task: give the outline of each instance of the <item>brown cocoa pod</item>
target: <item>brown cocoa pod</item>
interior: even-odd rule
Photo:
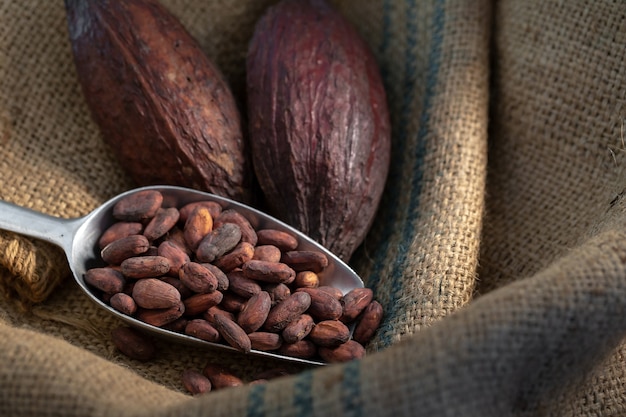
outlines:
[[[217,279],[217,290],[222,291],[226,291],[229,286],[229,280],[226,274],[220,269],[216,266],[210,263],[201,263],[205,268],[209,269]]]
[[[247,353],[251,351],[251,342],[246,332],[234,321],[224,315],[217,314],[213,316],[213,324],[225,341],[232,347],[242,352]]]
[[[257,231],[257,236],[258,238],[257,245],[272,245],[278,247],[282,251],[287,251],[296,250],[298,246],[298,242],[297,238],[293,235],[287,232],[282,231],[275,229],[263,229]]]
[[[202,340],[215,343],[220,340],[220,334],[214,326],[213,326],[207,321],[203,319],[194,319],[189,321],[188,321],[184,331],[186,335],[192,336]]]
[[[314,288],[309,288],[303,287],[296,290],[297,291],[303,291],[308,293],[311,297],[311,304],[307,312],[317,320],[337,320],[343,315],[343,308],[341,302],[332,295],[325,291]]]
[[[254,248],[254,254],[252,260],[259,260],[271,262],[280,262],[282,254],[279,248],[275,246],[271,245],[259,245]]]
[[[110,243],[101,250],[101,258],[107,263],[113,265],[118,265],[125,259],[145,253],[149,249],[150,245],[149,241],[142,235],[131,235],[117,240]]]
[[[211,216],[209,211],[205,207],[197,206],[189,215],[183,229],[185,240],[188,246],[193,250],[195,250],[200,242],[213,228],[213,219]]]
[[[316,273],[322,272],[328,265],[328,259],[324,253],[317,251],[306,251],[292,251],[284,252],[281,258],[281,262],[287,264],[297,272],[304,271],[312,271]]]
[[[307,288],[315,288],[319,287],[319,276],[315,272],[311,271],[301,271],[296,274],[293,284],[296,288],[304,287]]]
[[[249,200],[252,170],[248,150],[241,131],[241,118],[233,95],[225,78],[175,16],[156,0],[94,1],[66,0],[68,25],[76,69],[86,102],[105,139],[125,169],[138,185],[159,184],[179,185],[211,192],[245,202]]]
[[[335,347],[319,347],[318,350],[319,356],[325,361],[331,363],[347,362],[356,359],[360,359],[366,356],[366,350],[361,344],[353,340],[350,340]]]
[[[212,306],[202,314],[202,317],[210,323],[214,323],[214,317],[216,314],[220,314],[224,315],[230,319],[230,320],[235,321],[236,319],[234,314],[228,311],[223,309],[219,306]]]
[[[272,302],[272,307],[284,300],[291,295],[291,291],[289,287],[281,282],[277,284],[263,284],[262,289],[270,294]]]
[[[196,293],[208,293],[213,292],[217,289],[218,283],[217,279],[213,273],[209,269],[198,263],[194,262],[188,262],[181,267],[179,271],[179,277],[182,283]]]
[[[181,381],[184,387],[190,394],[194,395],[198,395],[206,393],[211,391],[211,381],[206,376],[199,372],[193,369],[187,369],[182,372],[181,377]]]
[[[210,308],[217,305],[221,302],[223,298],[223,294],[218,291],[212,291],[214,292],[196,294],[184,299],[183,302],[185,306],[185,316],[195,316],[201,314],[205,312]]]
[[[219,216],[215,220],[215,227],[218,227],[226,223],[234,223],[239,226],[241,233],[241,241],[249,243],[253,246],[257,246],[258,238],[256,232],[253,226],[250,222],[244,215],[233,209],[228,209],[221,212]]]
[[[233,249],[241,240],[241,230],[237,224],[231,223],[225,223],[220,226],[215,228],[202,239],[195,250],[196,258],[201,262],[211,262]]]
[[[342,297],[341,303],[343,306],[343,313],[340,320],[345,323],[349,323],[355,320],[358,316],[370,303],[373,299],[373,291],[369,288],[354,288]]]
[[[128,258],[121,262],[120,267],[123,275],[128,278],[137,279],[162,276],[169,272],[170,268],[169,260],[166,257],[158,256],[140,256]]]
[[[110,243],[116,240],[132,235],[136,235],[141,234],[143,229],[143,225],[139,222],[126,222],[120,221],[113,224],[103,232],[98,242],[99,248],[102,249]]]
[[[355,326],[352,338],[356,341],[365,346],[371,340],[378,329],[382,320],[383,314],[383,307],[378,301],[374,300],[363,310],[360,318]]]
[[[248,299],[254,295],[262,291],[260,283],[244,276],[243,271],[237,268],[228,273],[227,275],[229,282],[229,288],[230,292],[234,293],[246,299]]]
[[[314,358],[317,354],[318,347],[314,343],[307,339],[303,339],[294,343],[283,343],[277,352],[282,355],[304,359],[309,359]]]
[[[283,339],[287,343],[295,343],[305,338],[310,332],[314,326],[315,322],[312,316],[308,314],[302,314],[298,318],[294,320],[285,327],[281,334]]]
[[[283,330],[290,322],[296,319],[308,309],[311,302],[311,298],[309,294],[305,292],[295,292],[281,302],[272,307],[264,324],[263,328],[268,331],[279,332]]]
[[[252,349],[262,351],[272,351],[278,349],[282,345],[283,341],[280,335],[281,334],[269,332],[257,331],[248,334],[251,344]]]
[[[109,300],[109,304],[116,310],[126,315],[130,316],[134,315],[137,310],[137,305],[132,297],[122,292],[111,295]]]
[[[114,205],[112,214],[114,218],[122,221],[137,222],[145,221],[155,216],[163,201],[163,196],[159,191],[153,190],[145,190],[133,193],[126,196],[121,199]]]
[[[286,264],[278,262],[279,263],[251,259],[243,264],[242,267],[243,275],[248,278],[257,281],[272,283],[279,283],[290,284],[295,278],[296,272]]]
[[[87,270],[84,276],[85,282],[91,286],[108,294],[115,294],[123,291],[126,282],[121,272],[109,267],[104,267],[100,268],[94,268]]]
[[[170,269],[169,274],[175,277],[179,277],[180,268],[191,260],[189,256],[183,248],[178,244],[169,240],[167,240],[160,243],[158,247],[158,255],[168,259],[170,265]]]
[[[205,207],[210,213],[212,218],[214,219],[220,214],[222,210],[222,206],[218,202],[214,201],[198,201],[183,205],[179,210],[180,217],[179,220],[183,223],[185,223],[189,215],[193,210],[195,208],[199,206]]]
[[[343,16],[323,0],[279,1],[257,23],[247,54],[247,98],[250,140],[255,171],[271,212],[277,217],[305,233],[346,261],[363,240],[372,223],[381,198],[389,167],[391,142],[389,117],[386,95],[375,57],[359,34]]]
[[[265,291],[261,291],[254,295],[245,303],[237,316],[237,322],[242,329],[247,333],[251,333],[256,331],[261,328],[267,317],[271,308],[271,299],[269,294]]]
[[[185,309],[183,302],[181,301],[175,306],[169,308],[157,309],[138,308],[135,317],[141,321],[157,327],[163,327],[182,317],[184,313]]]
[[[118,350],[129,358],[141,361],[146,362],[154,358],[156,351],[155,347],[151,339],[143,333],[129,327],[122,326],[114,328],[111,332],[111,339],[114,345]]]
[[[237,376],[233,370],[225,366],[217,364],[209,363],[203,369],[202,374],[206,376],[211,382],[213,389],[219,389],[231,387],[235,387],[244,385],[242,379]]]
[[[308,338],[318,346],[329,347],[335,347],[350,340],[350,330],[343,322],[336,320],[325,320],[319,322],[313,327],[308,336]]]
[[[234,269],[240,267],[249,260],[251,260],[254,254],[254,246],[247,242],[240,242],[233,250],[217,259],[212,263],[225,272],[229,272]]]
[[[169,208],[160,208],[155,215],[149,222],[143,231],[143,234],[149,241],[153,241],[165,235],[171,228],[175,226],[179,219],[180,213],[174,206]]]
[[[137,281],[132,292],[132,296],[138,306],[147,309],[166,309],[177,306],[181,301],[181,296],[177,289],[173,286],[165,282],[155,278],[145,278]]]

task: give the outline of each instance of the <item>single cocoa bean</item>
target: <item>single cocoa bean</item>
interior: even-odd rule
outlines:
[[[217,289],[218,283],[217,279],[213,273],[209,269],[198,263],[194,262],[188,262],[181,267],[179,271],[179,277],[182,283],[196,293],[209,293],[214,291]]]
[[[268,331],[279,332],[283,330],[290,322],[296,319],[308,309],[311,302],[311,298],[309,294],[305,292],[297,292],[292,294],[284,300],[276,305],[271,309],[265,322],[263,328]]]
[[[291,291],[289,287],[283,283],[273,284],[264,283],[262,287],[263,290],[269,292],[272,302],[272,307],[284,300],[291,295]]]
[[[320,357],[326,362],[331,363],[347,362],[356,359],[360,359],[366,356],[366,350],[361,344],[353,340],[350,340],[335,347],[319,347],[318,352]]]
[[[190,394],[194,395],[198,395],[206,393],[211,391],[211,381],[206,376],[199,372],[195,370],[191,369],[185,369],[181,375],[181,381],[184,387]]]
[[[236,319],[234,314],[226,310],[225,310],[218,306],[213,306],[209,308],[202,314],[202,317],[210,323],[214,323],[214,317],[216,314],[220,314],[224,315],[228,318],[233,321],[237,320]]]
[[[149,249],[150,245],[149,241],[142,235],[131,235],[117,240],[110,243],[101,250],[101,257],[107,264],[118,265],[124,260],[131,257],[145,253]]]
[[[193,250],[195,250],[200,242],[213,228],[213,219],[210,214],[209,210],[202,206],[198,206],[190,213],[184,226],[183,230],[186,243]]]
[[[159,191],[153,190],[145,190],[133,193],[121,199],[114,205],[112,214],[114,218],[124,221],[133,222],[140,222],[148,220],[155,216],[163,201],[163,196]]]
[[[339,288],[327,285],[319,285],[321,286],[317,287],[320,291],[324,291],[330,294],[335,298],[340,301],[343,297],[343,293]]]
[[[222,291],[226,291],[229,287],[229,280],[226,274],[220,269],[216,266],[210,263],[201,263],[201,265],[208,269],[216,277],[217,281],[217,290]]]
[[[234,223],[238,225],[241,231],[241,241],[246,242],[253,246],[257,246],[258,238],[255,229],[247,218],[242,214],[233,209],[228,209],[221,212],[219,216],[215,220],[215,227],[219,227],[226,223]]]
[[[365,346],[371,340],[378,329],[382,320],[383,314],[383,307],[378,301],[374,300],[363,310],[360,318],[355,326],[352,338],[356,341]]]
[[[181,296],[177,289],[173,286],[163,281],[153,278],[145,278],[137,281],[132,292],[132,296],[138,306],[147,309],[168,309],[177,306],[181,301]]]
[[[222,206],[218,202],[212,201],[199,201],[186,204],[179,209],[180,216],[179,220],[184,223],[186,222],[189,215],[196,207],[201,206],[207,209],[211,215],[214,220],[220,214],[222,210]]]
[[[311,304],[307,312],[317,320],[337,320],[343,315],[343,308],[341,302],[332,295],[325,291],[314,288],[309,288],[303,287],[296,290],[306,292],[311,296]]]
[[[236,224],[232,223],[224,223],[207,234],[200,242],[195,252],[197,259],[202,262],[211,262],[230,251],[240,242],[242,235],[240,227]]]
[[[280,262],[282,254],[279,248],[275,246],[271,245],[260,245],[255,247],[254,251],[253,260],[259,260],[271,262]]]
[[[134,315],[137,310],[137,305],[132,297],[122,292],[119,292],[111,296],[108,302],[114,309],[120,312],[129,316]]]
[[[292,251],[284,252],[281,259],[282,262],[288,265],[297,272],[310,270],[316,273],[322,272],[328,265],[328,259],[324,253],[317,251],[303,251]]]
[[[158,277],[166,274],[170,269],[169,261],[166,257],[158,256],[140,256],[128,258],[121,262],[120,266],[122,274],[127,278],[136,279],[155,277]]]
[[[282,355],[304,359],[309,359],[314,358],[317,354],[317,347],[312,341],[305,339],[292,343],[283,343],[277,352]]]
[[[225,341],[232,347],[242,352],[247,353],[251,351],[251,342],[247,334],[235,321],[231,320],[225,315],[217,314],[213,316],[213,324]]]
[[[188,322],[188,318],[180,317],[172,321],[161,326],[160,327],[166,330],[167,330],[179,333],[184,333],[186,326]]]
[[[111,332],[111,338],[114,345],[118,350],[129,358],[145,362],[149,361],[155,357],[156,349],[151,339],[143,333],[129,327],[121,326],[114,328]]]
[[[274,229],[263,229],[257,231],[257,236],[258,238],[257,245],[273,245],[277,247],[282,251],[289,251],[296,250],[298,246],[298,242],[297,238],[293,235],[289,233],[282,231]]]
[[[247,261],[251,260],[254,254],[254,248],[249,242],[240,242],[232,251],[216,259],[213,263],[215,265],[225,272],[228,272],[243,265]]]
[[[164,240],[175,244],[183,251],[189,256],[193,256],[193,251],[189,247],[185,239],[183,230],[177,226],[174,226],[167,234]]]
[[[115,294],[123,291],[126,282],[121,272],[109,267],[104,267],[100,268],[94,268],[87,270],[84,276],[85,282],[89,285],[108,294]]]
[[[187,299],[195,294],[191,289],[184,284],[182,282],[179,278],[177,278],[170,276],[159,277],[163,281],[173,286],[178,290],[181,295],[181,299]]]
[[[196,294],[184,299],[183,302],[185,306],[185,316],[195,316],[201,314],[205,312],[210,308],[217,305],[221,302],[223,298],[223,294],[218,291],[212,291],[214,292]]]
[[[315,325],[315,322],[312,316],[308,314],[301,314],[298,318],[294,320],[285,327],[281,334],[283,339],[287,343],[295,343],[305,338],[310,332]]]
[[[301,287],[311,288],[315,288],[319,287],[319,276],[315,272],[311,271],[301,271],[296,274],[293,284],[296,288]]]
[[[262,351],[273,351],[280,348],[283,342],[281,336],[277,333],[257,331],[248,334],[251,344],[252,349]]]
[[[185,308],[182,301],[175,306],[169,308],[157,309],[151,309],[139,308],[135,314],[136,318],[148,324],[158,327],[162,327],[173,322],[178,319],[184,314]]]
[[[208,363],[203,369],[202,374],[206,376],[211,381],[212,389],[219,389],[231,387],[235,387],[244,385],[243,380],[236,375],[235,372],[228,367],[218,364]]]
[[[214,326],[213,326],[207,321],[203,319],[193,319],[188,322],[185,328],[184,333],[190,336],[195,337],[202,340],[215,343],[220,340],[220,334]]]
[[[244,304],[237,317],[237,322],[242,329],[247,333],[251,333],[256,331],[261,328],[267,317],[271,308],[271,299],[269,294],[265,291],[261,291],[254,295]]]
[[[228,273],[227,275],[229,282],[229,290],[234,293],[246,299],[247,299],[258,293],[262,291],[260,283],[256,281],[246,277],[241,269],[237,268]]]
[[[169,274],[173,276],[178,278],[180,269],[183,265],[187,263],[191,260],[189,256],[183,248],[178,244],[173,241],[169,240],[165,240],[159,244],[158,249],[158,255],[168,259],[170,266]]]
[[[103,232],[98,242],[99,248],[102,249],[110,243],[116,240],[132,235],[136,235],[141,234],[143,229],[143,225],[139,222],[124,222],[120,221],[113,224]]]
[[[172,207],[168,208],[160,208],[155,215],[149,222],[144,229],[143,234],[149,241],[153,241],[165,235],[171,228],[175,226],[179,219],[180,215],[178,209]]]
[[[345,324],[338,320],[325,320],[319,322],[313,327],[308,336],[309,339],[319,346],[328,347],[335,347],[350,340],[350,329]]]
[[[243,307],[243,306],[248,299],[237,294],[230,290],[223,292],[223,298],[220,304],[221,308],[232,313],[237,314]]]
[[[251,259],[243,264],[242,267],[243,275],[248,278],[253,280],[271,283],[279,283],[290,284],[295,278],[296,272],[286,264]]]
[[[349,323],[355,320],[358,316],[367,306],[373,300],[373,291],[369,288],[354,288],[342,297],[341,303],[343,306],[343,313],[340,320],[345,323]]]

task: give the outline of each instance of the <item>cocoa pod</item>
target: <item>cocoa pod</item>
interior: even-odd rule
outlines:
[[[328,259],[324,253],[317,251],[306,251],[292,251],[284,252],[281,258],[281,262],[287,264],[297,272],[306,271],[311,271],[317,273],[322,272],[328,265]]]
[[[156,256],[140,256],[128,258],[121,262],[120,267],[123,275],[128,278],[137,279],[153,277],[158,277],[166,274],[170,269],[170,265],[167,258],[158,255]]]
[[[241,233],[241,241],[246,242],[253,246],[257,245],[258,238],[255,229],[248,219],[242,214],[233,209],[228,209],[221,212],[219,216],[215,220],[215,227],[219,227],[226,223],[233,223],[239,226]]]
[[[240,242],[242,235],[240,227],[236,224],[232,223],[227,223],[215,228],[204,237],[200,242],[195,252],[197,259],[202,262],[210,262],[230,251]]]
[[[366,350],[362,345],[354,340],[350,340],[335,347],[319,347],[318,350],[319,356],[325,361],[331,363],[346,362],[355,359],[360,359],[366,356]]]
[[[237,322],[242,329],[247,333],[251,333],[256,331],[261,328],[267,317],[271,308],[271,299],[269,294],[265,291],[261,291],[254,295],[244,304],[237,317]]]
[[[205,313],[209,308],[219,305],[223,298],[223,294],[218,291],[214,291],[209,293],[205,293],[195,294],[183,300],[183,303],[185,307],[185,316],[194,316]]]
[[[281,336],[277,333],[257,331],[248,334],[251,344],[252,349],[256,350],[265,351],[272,351],[280,348],[283,342]]]
[[[269,331],[279,332],[283,330],[289,323],[297,318],[309,308],[311,302],[311,298],[309,294],[305,292],[295,292],[281,302],[272,307],[264,324],[263,328]]]
[[[242,264],[242,272],[245,277],[258,281],[270,283],[279,283],[290,284],[295,278],[296,272],[286,264],[278,262],[270,262],[252,259]]]
[[[384,88],[375,57],[359,34],[343,16],[323,0],[278,1],[257,23],[247,53],[247,98],[250,140],[255,172],[271,212],[280,219],[302,231],[346,261],[363,240],[372,223],[381,198],[389,168],[391,141],[389,115]]]
[[[186,263],[190,262],[190,257],[186,252],[180,245],[176,243],[171,240],[165,240],[159,244],[158,249],[158,255],[168,259],[170,265],[170,269],[169,274],[175,277],[179,277],[179,272],[181,267]]]
[[[185,309],[183,302],[181,301],[176,305],[169,308],[153,309],[139,308],[136,313],[136,318],[148,324],[158,327],[163,327],[182,317],[184,313]]]
[[[342,297],[341,303],[343,306],[343,312],[340,320],[345,323],[349,323],[355,320],[358,316],[370,303],[373,299],[373,291],[369,288],[354,288]]]
[[[154,358],[156,351],[155,347],[151,339],[147,336],[129,327],[122,326],[114,328],[111,332],[111,339],[115,347],[122,353],[130,358],[144,362],[146,362]]]
[[[352,338],[356,341],[365,346],[372,338],[379,327],[383,316],[383,307],[378,301],[374,300],[363,310],[360,318],[355,327]]]
[[[258,238],[257,245],[272,245],[278,247],[282,251],[288,251],[295,250],[298,246],[298,241],[296,237],[289,233],[282,231],[274,229],[263,229],[257,231],[257,236]]]
[[[281,334],[283,339],[287,343],[295,343],[305,338],[310,332],[315,325],[315,322],[312,316],[308,314],[302,314],[298,318],[294,320],[285,327]]]
[[[145,190],[125,196],[114,205],[112,213],[113,217],[119,220],[133,222],[140,222],[150,219],[155,216],[163,201],[163,196],[159,191],[153,190]]]
[[[113,265],[119,265],[124,260],[133,256],[139,255],[147,252],[150,246],[149,241],[142,235],[131,235],[117,240],[110,243],[101,250],[101,258],[107,263]]]
[[[281,256],[282,255],[280,249],[275,246],[271,245],[260,245],[255,247],[254,251],[253,260],[261,260],[271,262],[280,262]]]
[[[195,396],[201,394],[205,393],[210,392],[212,387],[211,382],[206,376],[199,372],[193,369],[187,369],[182,372],[181,377],[181,381],[185,389],[191,394]]]
[[[122,313],[130,316],[134,315],[137,310],[137,305],[132,297],[127,294],[121,292],[112,295],[109,300],[109,304],[116,310]]]
[[[132,296],[138,306],[147,309],[166,309],[177,306],[181,301],[181,296],[177,289],[173,286],[163,281],[153,278],[145,278],[137,281],[132,291]]]
[[[175,16],[155,0],[116,0],[101,1],[65,0],[67,20],[77,74],[88,106],[105,139],[124,168],[138,185],[169,184],[204,190],[245,202],[249,200],[252,173],[249,152],[241,130],[241,119],[236,102],[225,78]]]
[[[220,334],[214,326],[213,326],[207,321],[203,319],[194,319],[187,322],[184,332],[186,334],[197,338],[203,340],[215,343],[220,340]]]
[[[246,332],[234,321],[224,315],[217,314],[213,316],[213,324],[225,341],[232,347],[242,352],[247,353],[251,351],[251,342]]]
[[[124,222],[120,221],[113,224],[105,230],[99,239],[98,244],[100,249],[102,249],[110,243],[116,240],[132,235],[141,234],[143,229],[143,225],[138,222]]]
[[[350,330],[343,322],[336,320],[325,320],[317,323],[311,330],[308,336],[308,338],[318,346],[329,347],[335,347],[350,340]]]
[[[306,292],[311,296],[311,304],[307,312],[317,320],[337,320],[343,315],[343,308],[341,302],[332,295],[325,291],[314,288],[309,288],[303,287],[296,290]]]
[[[93,287],[98,289],[108,294],[113,294],[121,292],[124,290],[125,280],[121,272],[109,267],[104,267],[100,268],[94,268],[87,270],[84,276],[85,282]]]
[[[181,267],[179,271],[179,277],[182,283],[196,293],[209,293],[214,291],[217,289],[218,283],[217,279],[213,273],[209,269],[198,263],[194,262],[188,262]]]
[[[217,364],[209,363],[203,369],[202,374],[206,376],[211,382],[213,389],[219,389],[231,387],[241,386],[244,384],[241,378],[237,377],[234,371],[225,366]]]
[[[179,219],[180,215],[178,209],[173,207],[169,208],[160,208],[155,215],[149,222],[144,229],[143,234],[149,241],[153,241],[165,235],[171,228],[175,226]]]

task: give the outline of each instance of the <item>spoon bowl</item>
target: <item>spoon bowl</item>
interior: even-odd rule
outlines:
[[[336,256],[306,235],[285,223],[249,206],[227,198],[208,193],[175,186],[148,186],[127,191],[109,200],[86,216],[73,219],[65,219],[51,216],[6,202],[0,200],[0,229],[9,231],[43,240],[55,244],[63,249],[76,282],[87,296],[100,307],[129,325],[145,332],[173,342],[195,345],[212,349],[238,351],[230,346],[206,341],[183,334],[150,325],[116,310],[100,299],[94,291],[85,283],[84,276],[88,269],[105,265],[100,254],[98,241],[104,231],[115,222],[112,213],[114,205],[120,200],[134,193],[145,190],[157,190],[163,195],[163,207],[181,207],[186,204],[199,201],[213,201],[219,203],[223,209],[233,209],[244,215],[258,229],[271,228],[287,232],[297,237],[299,243],[298,250],[312,250],[322,252],[327,256],[329,264],[319,276],[321,285],[328,285],[338,288],[345,294],[355,288],[364,287],[363,281],[349,266]],[[252,350],[249,354],[314,365],[324,365],[322,361],[297,358],[266,351]]]

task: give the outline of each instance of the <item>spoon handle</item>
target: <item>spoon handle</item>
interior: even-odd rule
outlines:
[[[67,251],[71,246],[75,231],[80,222],[79,219],[64,219],[52,216],[23,207],[4,201],[0,200],[0,229],[9,231],[43,240],[57,245]]]

